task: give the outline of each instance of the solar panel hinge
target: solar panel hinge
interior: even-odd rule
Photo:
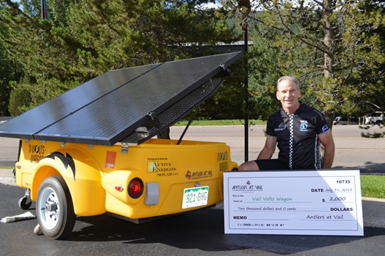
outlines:
[[[156,120],[157,118],[157,116],[154,111],[151,111],[146,114],[149,116],[150,116],[151,120]]]
[[[129,144],[124,142],[122,142],[121,145],[121,153],[124,154],[128,154],[128,150]]]
[[[230,72],[227,68],[225,64],[223,64],[219,65],[219,67],[220,71],[214,76],[212,77],[214,78],[225,77],[230,76]]]
[[[146,114],[151,118],[151,120],[147,122],[144,126],[147,127],[151,127],[149,128],[156,127],[160,127],[159,119],[158,118],[154,111],[151,111]]]

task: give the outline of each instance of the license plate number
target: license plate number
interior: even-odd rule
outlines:
[[[182,208],[183,209],[200,206],[207,205],[209,188],[208,186],[203,186],[205,187],[188,188],[184,189],[183,197]]]

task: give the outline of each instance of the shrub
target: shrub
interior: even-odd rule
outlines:
[[[29,105],[31,101],[31,96],[30,92],[24,89],[13,89],[10,94],[10,98],[9,103],[8,110],[11,116],[14,117],[19,115],[25,112],[25,106]]]

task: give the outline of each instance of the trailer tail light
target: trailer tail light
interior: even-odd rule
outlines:
[[[143,183],[141,179],[139,178],[135,178],[129,183],[128,188],[128,194],[133,198],[137,198],[141,196],[143,192]]]

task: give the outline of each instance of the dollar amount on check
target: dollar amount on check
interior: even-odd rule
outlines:
[[[281,234],[324,235],[350,235],[363,236],[363,225],[360,178],[359,170],[329,170],[327,171],[312,171],[228,172],[224,172],[224,199],[225,233]]]

